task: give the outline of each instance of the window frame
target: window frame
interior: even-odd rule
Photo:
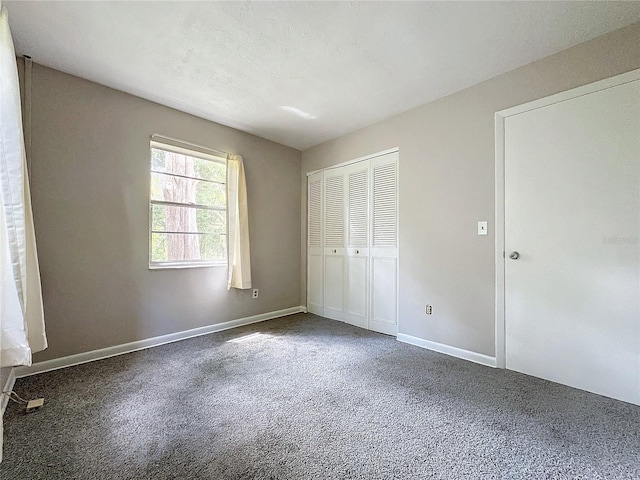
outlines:
[[[153,270],[216,267],[228,267],[228,230],[226,182],[218,182],[190,176],[154,171],[152,164],[152,149],[167,151],[224,165],[226,170],[228,161],[225,157],[203,152],[195,149],[182,147],[167,143],[151,140],[149,147],[149,183],[148,200],[149,204],[148,233],[148,269]],[[164,205],[215,210],[225,212],[225,233],[220,235],[226,236],[226,253],[225,258],[213,260],[190,260],[158,262],[152,260],[152,241],[154,233],[172,233],[167,231],[157,231],[153,229],[153,205]],[[156,200],[152,200],[152,179],[154,173],[199,181],[207,181],[220,184],[225,186],[225,204],[223,208],[217,206]]]

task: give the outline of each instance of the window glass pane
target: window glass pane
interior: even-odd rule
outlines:
[[[224,208],[226,203],[225,196],[226,196],[225,185],[203,181],[190,179],[159,173],[151,173],[151,200],[167,201],[179,203],[193,203],[220,207]]]
[[[194,233],[214,233],[221,234],[226,233],[226,211],[211,210],[186,206],[176,206],[156,204],[152,204],[152,230],[157,231]]]
[[[209,160],[188,154],[174,152],[151,147],[151,234],[150,257],[152,263],[193,264],[212,262],[226,262],[227,249],[226,222],[226,163]],[[176,203],[185,205],[163,205],[162,202]]]
[[[222,260],[226,263],[227,259],[227,237],[225,233],[220,235],[200,235],[200,250],[202,258]]]
[[[226,261],[226,235],[208,234],[179,234],[153,233],[151,241],[151,262],[188,262],[217,261]]]
[[[226,166],[225,164],[186,155],[153,148],[151,148],[151,171],[163,172],[176,174],[224,183],[226,180]]]

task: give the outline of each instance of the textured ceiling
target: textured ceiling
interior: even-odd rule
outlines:
[[[613,30],[640,20],[640,2],[190,2],[6,2],[17,53],[31,55],[35,62],[300,149],[304,149],[420,105]]]

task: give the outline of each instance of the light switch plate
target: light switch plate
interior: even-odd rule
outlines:
[[[479,221],[478,224],[478,235],[487,235],[488,223],[487,221]]]

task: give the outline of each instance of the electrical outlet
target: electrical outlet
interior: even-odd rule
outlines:
[[[259,298],[259,289],[253,289],[252,296],[252,298],[256,299]]]
[[[433,310],[431,305],[426,305],[425,312],[427,315],[431,315],[432,314],[432,310]]]

